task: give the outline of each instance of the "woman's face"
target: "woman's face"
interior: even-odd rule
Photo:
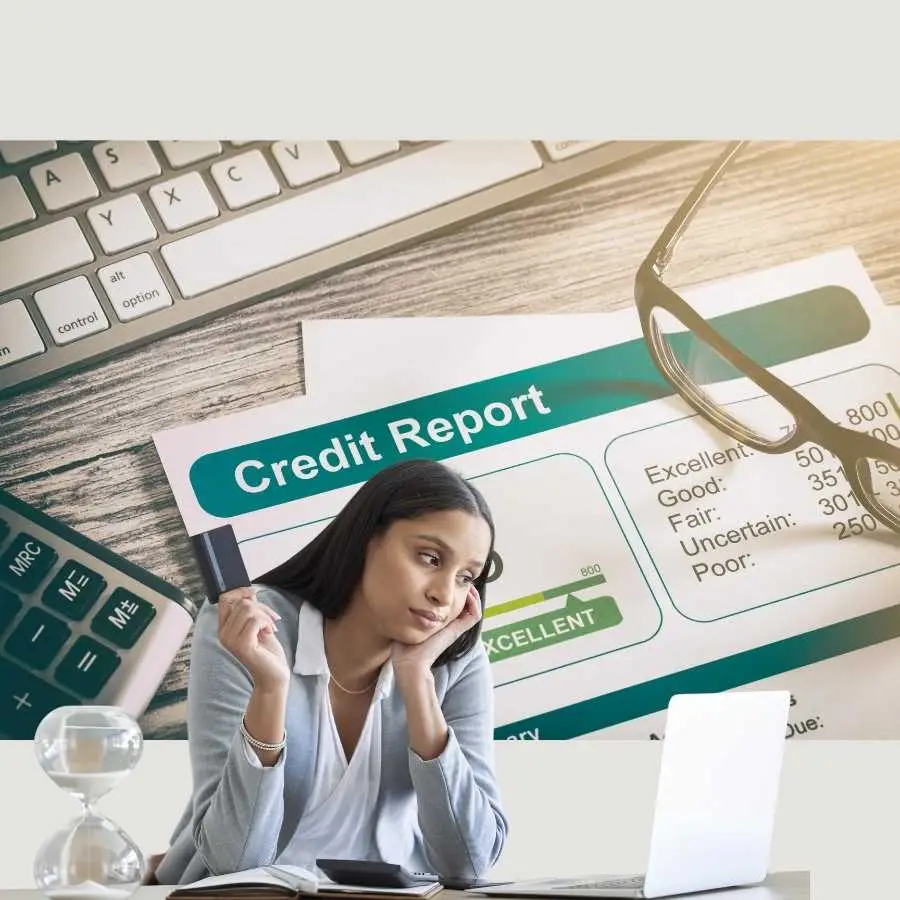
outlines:
[[[482,517],[456,510],[431,513],[414,519],[396,521],[382,534],[370,541],[362,581],[356,598],[365,608],[383,638],[409,644],[420,643],[437,632],[461,613],[470,586],[486,566],[490,545],[490,528]]]

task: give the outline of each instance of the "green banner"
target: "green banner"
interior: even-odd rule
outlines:
[[[490,662],[494,663],[529,652],[593,633],[620,624],[623,617],[614,599],[610,596],[581,600],[570,594],[563,609],[545,612],[483,632],[482,637]]]
[[[207,454],[194,461],[189,478],[200,506],[211,515],[228,518],[366,481],[382,468],[408,457],[443,459],[522,438],[671,395],[672,388],[655,367],[643,339],[636,339],[535,367],[432,394],[349,417]],[[845,288],[826,287],[719,316],[709,321],[725,336],[765,367],[857,342],[867,334],[870,322],[858,300]],[[739,374],[709,349],[701,363],[706,381],[726,381]],[[698,365],[698,346],[690,334],[675,334],[672,341],[676,354]]]

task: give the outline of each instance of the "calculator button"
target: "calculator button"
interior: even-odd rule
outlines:
[[[131,648],[156,614],[155,606],[151,603],[123,588],[117,588],[92,622],[91,628],[95,633],[121,648]]]
[[[65,687],[87,698],[95,697],[119,665],[121,660],[118,654],[88,636],[80,636],[64,657],[55,672],[56,679]]]
[[[36,669],[43,669],[47,667],[62,647],[71,632],[65,623],[41,609],[34,607],[29,610],[7,640],[5,646],[6,651]]]
[[[9,526],[6,521],[0,518],[0,545],[5,540],[8,535],[10,530]]]
[[[100,596],[106,586],[106,581],[98,574],[77,562],[66,562],[59,570],[44,592],[43,601],[46,606],[72,620],[82,620],[87,612]]]
[[[0,558],[0,578],[24,594],[34,591],[53,566],[58,554],[52,547],[23,532],[18,535]]]
[[[0,658],[0,736],[16,740],[33,740],[38,725],[49,712],[61,706],[80,704],[76,698],[46,683],[39,677],[8,660]]]
[[[16,594],[0,585],[0,632],[6,629],[16,616],[23,606],[22,602]]]

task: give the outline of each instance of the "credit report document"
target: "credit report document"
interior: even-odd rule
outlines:
[[[154,434],[156,446],[189,534],[231,522],[252,577],[286,558],[321,530],[365,480],[385,465],[418,455],[443,460],[482,489],[495,516],[498,537],[482,633],[494,680],[497,739],[662,738],[666,703],[676,692],[785,687],[793,693],[789,737],[844,739],[900,738],[900,541],[857,504],[836,459],[814,444],[782,456],[755,453],[704,422],[674,392],[652,363],[634,309],[588,315],[314,321],[302,323],[309,395]],[[838,252],[684,291],[686,299],[748,352],[837,421],[900,442],[900,332],[853,251]],[[756,385],[734,376],[716,384],[716,396],[736,411],[762,402]]]

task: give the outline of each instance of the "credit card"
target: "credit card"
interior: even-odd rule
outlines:
[[[198,565],[207,590],[208,602],[216,603],[220,594],[236,588],[250,586],[250,579],[240,552],[234,531],[230,523],[211,530],[193,535],[191,539]]]

